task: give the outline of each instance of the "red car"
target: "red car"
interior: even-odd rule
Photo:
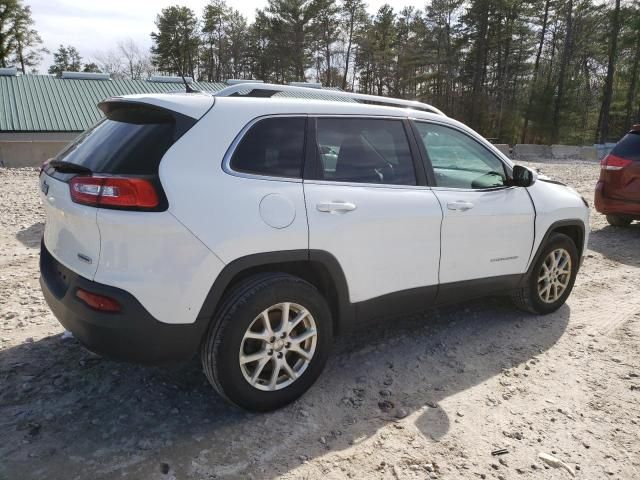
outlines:
[[[640,125],[634,125],[629,133],[619,141],[610,154],[603,158],[601,162],[601,170],[595,193],[595,207],[598,212],[605,214],[608,222],[614,226],[628,226],[633,220],[640,220]]]

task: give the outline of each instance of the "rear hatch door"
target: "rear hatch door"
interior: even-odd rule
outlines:
[[[101,239],[98,213],[104,206],[87,205],[73,201],[71,180],[78,176],[96,177],[140,178],[152,183],[160,199],[160,204],[152,210],[161,211],[168,209],[168,203],[159,180],[158,172],[161,159],[176,140],[197,122],[196,118],[150,103],[141,102],[137,97],[130,99],[126,97],[113,99],[99,105],[106,117],[81,135],[55,158],[43,166],[40,181],[41,196],[44,204],[46,216],[44,243],[49,252],[66,267],[85,277],[94,280],[98,266],[101,248]],[[122,233],[122,242],[137,240],[128,238]],[[208,108],[214,102],[209,99]],[[135,208],[117,207],[125,210]],[[207,110],[203,107],[200,116]]]
[[[607,171],[607,176],[605,189],[607,197],[615,199],[640,203],[640,128],[628,133],[612,150],[611,155],[623,160],[620,164],[625,166],[617,170]]]
[[[40,189],[46,217],[44,236],[44,244],[49,251],[57,260],[70,269],[87,278],[92,279],[96,272],[100,250],[100,236],[97,221],[97,209],[87,206],[74,203],[71,198],[69,186],[67,181],[73,174],[64,174],[49,170],[51,174],[43,173],[40,179]]]

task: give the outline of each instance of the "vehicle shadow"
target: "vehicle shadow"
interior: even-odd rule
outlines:
[[[38,222],[16,233],[16,239],[28,248],[39,248],[43,234],[44,230],[44,222]]]
[[[84,350],[74,339],[63,339],[58,335],[0,351],[0,478],[107,478],[117,474],[137,478],[155,478],[167,471],[179,478],[271,478],[289,471],[306,461],[365,441],[388,423],[412,421],[427,442],[436,442],[446,437],[456,412],[447,411],[442,405],[443,400],[532,359],[555,344],[566,329],[571,311],[566,305],[554,314],[542,317],[520,313],[502,299],[489,299],[443,308],[409,318],[377,323],[341,337],[322,376],[306,395],[286,408],[267,414],[251,414],[225,404],[208,385],[196,360],[173,367],[147,368],[101,359]]]
[[[592,231],[589,238],[589,249],[600,253],[609,259],[623,264],[638,267],[640,266],[640,222],[635,222],[627,227],[615,227],[608,225],[598,230]]]

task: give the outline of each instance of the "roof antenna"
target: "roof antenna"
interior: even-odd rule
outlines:
[[[172,58],[178,70],[179,75],[182,79],[184,83],[186,93],[200,93],[200,91],[192,88],[188,83],[186,80],[179,63],[174,55],[172,55]]]
[[[186,80],[183,74],[181,77],[185,85],[186,94],[187,93],[198,93],[201,91],[192,88]]]

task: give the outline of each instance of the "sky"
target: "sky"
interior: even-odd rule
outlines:
[[[190,7],[200,16],[208,0],[25,0],[24,3],[31,6],[36,28],[39,32],[46,47],[54,52],[60,44],[76,46],[85,61],[89,61],[97,53],[114,48],[118,41],[130,38],[145,48],[151,47],[150,33],[155,29],[154,20],[162,8],[176,4]],[[238,10],[250,20],[253,20],[255,10],[267,6],[267,0],[227,0],[227,4]],[[423,8],[427,0],[368,0],[368,10],[372,14],[385,3],[389,3],[397,10],[409,5],[419,8]],[[45,73],[52,61],[52,55],[47,55],[39,68],[41,73]]]

